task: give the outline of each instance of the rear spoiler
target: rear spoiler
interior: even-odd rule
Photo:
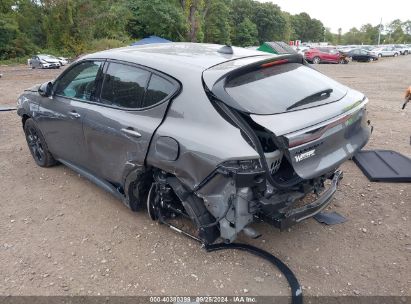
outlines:
[[[211,88],[206,88],[208,92],[212,94],[216,99],[221,100],[227,105],[238,109],[239,106],[237,102],[226,92],[225,87],[226,83],[232,79],[246,73],[252,72],[261,69],[266,68],[277,65],[289,63],[294,63],[307,64],[302,55],[298,54],[285,54],[258,61],[234,69],[226,73],[219,77]]]

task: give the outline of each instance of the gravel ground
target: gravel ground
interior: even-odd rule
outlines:
[[[148,219],[145,213],[133,213],[110,195],[62,165],[47,169],[37,167],[31,157],[24,139],[20,120],[14,112],[0,112],[0,291],[0,295],[234,295],[289,295],[288,285],[279,272],[259,259],[242,252],[228,251],[208,254],[194,242]],[[324,226],[311,219],[293,227],[289,231],[281,232],[266,224],[255,225],[264,236],[257,240],[239,239],[272,252],[291,267],[303,286],[305,295],[411,295],[411,218],[410,214],[411,184],[370,183],[352,162],[343,164],[344,180],[330,210],[336,211],[348,218],[346,223],[334,226]],[[393,149],[411,157],[410,137],[411,133],[411,105],[401,112],[403,92],[410,83],[411,55],[399,58],[388,58],[372,63],[351,63],[347,65],[318,65],[318,69],[341,82],[365,93],[369,98],[369,114],[375,129],[367,148]],[[23,66],[11,67],[0,66],[0,104],[14,104],[18,95],[23,89],[52,78],[62,72],[57,70],[30,70]]]

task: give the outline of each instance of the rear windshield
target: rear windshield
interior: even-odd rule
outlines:
[[[225,86],[225,90],[234,100],[240,110],[254,114],[274,114],[297,110],[337,101],[346,95],[347,88],[313,69],[298,63],[288,63],[264,68],[243,74],[228,81]]]

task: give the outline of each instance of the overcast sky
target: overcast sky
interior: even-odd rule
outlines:
[[[282,10],[293,14],[297,14],[301,12],[307,12],[313,18],[319,19],[325,26],[330,28],[332,32],[337,33],[338,28],[342,28],[343,33],[354,27],[358,28],[362,25],[368,23],[375,25],[379,24],[381,18],[383,19],[382,23],[386,24],[395,19],[399,19],[403,21],[411,18],[411,0],[394,0],[382,1],[376,0],[372,1],[368,0],[257,0],[261,2],[271,2],[277,4]]]

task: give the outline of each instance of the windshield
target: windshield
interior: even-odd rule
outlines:
[[[313,69],[298,63],[288,63],[260,69],[243,74],[228,81],[225,86],[225,90],[234,100],[240,109],[249,113],[258,114],[273,114],[293,111],[337,101],[346,95],[347,88]]]

